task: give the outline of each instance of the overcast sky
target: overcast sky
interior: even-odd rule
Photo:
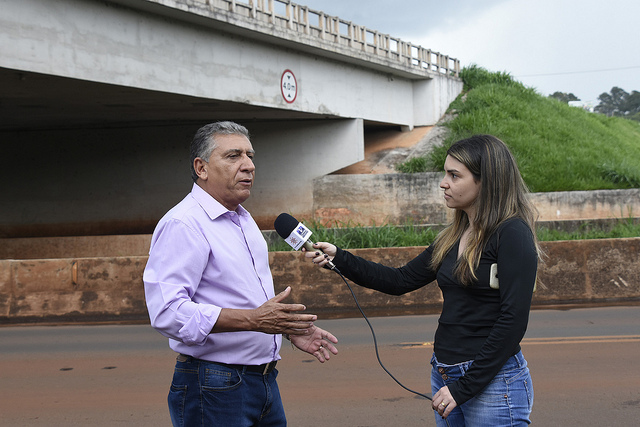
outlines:
[[[325,13],[459,59],[462,66],[476,64],[491,71],[506,71],[519,81],[545,95],[558,91],[572,93],[584,102],[593,101],[596,106],[598,96],[616,86],[628,92],[640,90],[640,0],[366,0],[294,0],[294,2]]]

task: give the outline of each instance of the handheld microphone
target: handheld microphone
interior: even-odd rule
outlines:
[[[276,219],[274,223],[274,227],[277,232],[293,249],[298,250],[303,246],[307,251],[324,253],[321,249],[313,247],[314,242],[310,238],[312,231],[303,224],[287,213],[281,213]],[[335,265],[330,260],[324,267],[337,271],[338,271]]]

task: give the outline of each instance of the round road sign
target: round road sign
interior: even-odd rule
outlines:
[[[287,103],[293,103],[297,96],[297,82],[293,72],[287,69],[283,73],[281,77],[281,89],[282,95],[284,99]]]

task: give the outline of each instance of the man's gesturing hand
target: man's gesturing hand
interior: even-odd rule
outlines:
[[[339,341],[337,339],[333,334],[314,325],[308,335],[300,336],[290,336],[290,340],[295,347],[314,356],[322,363],[330,359],[331,354],[338,355],[338,349],[333,345]]]
[[[291,288],[287,287],[284,291],[272,298],[256,309],[233,309],[223,308],[211,332],[212,333],[243,331],[256,331],[271,334],[277,334],[302,335],[309,334],[313,324],[317,319],[316,315],[296,313],[307,309],[303,304],[285,304],[281,302],[290,295]]]
[[[288,286],[285,290],[266,302],[261,306],[254,310],[253,322],[255,326],[253,330],[271,334],[279,334],[283,333],[291,335],[303,335],[308,334],[313,326],[313,322],[317,320],[317,315],[296,313],[307,309],[303,304],[285,304],[281,302],[289,296],[292,288]]]

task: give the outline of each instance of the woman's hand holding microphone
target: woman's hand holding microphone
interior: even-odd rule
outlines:
[[[302,248],[305,258],[312,259],[313,263],[321,267],[323,267],[333,260],[337,252],[337,249],[335,245],[325,242],[317,242],[313,243],[313,247],[320,250],[315,252],[307,250],[306,248]]]

